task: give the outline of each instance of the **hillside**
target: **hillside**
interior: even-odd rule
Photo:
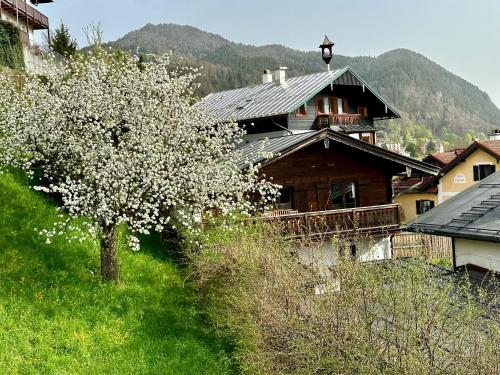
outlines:
[[[336,69],[349,65],[366,79],[376,89],[401,111],[405,120],[398,123],[406,127],[422,125],[431,130],[435,136],[441,136],[444,130],[463,136],[469,128],[477,132],[488,133],[492,127],[500,127],[500,111],[483,91],[420,54],[406,49],[396,49],[375,57],[351,57],[336,55],[331,63]],[[316,72],[326,69],[318,51],[312,52],[304,52],[277,45],[256,46],[234,43],[218,35],[206,32],[193,27],[171,24],[149,25],[131,32],[109,44],[124,49],[157,54],[171,50],[176,58],[182,57],[191,64],[204,67],[204,75],[199,95],[205,95],[209,92],[259,83],[261,74],[264,69],[272,69],[281,64],[287,66],[291,76]]]
[[[224,348],[200,318],[190,288],[184,285],[185,277],[168,257],[163,244],[153,238],[145,239],[144,248],[137,254],[122,247],[120,251],[123,279],[120,285],[101,284],[99,274],[99,255],[97,245],[89,241],[69,244],[61,238],[49,245],[35,232],[35,228],[47,228],[58,217],[54,207],[40,195],[27,188],[25,179],[11,174],[0,174],[0,374],[130,374],[134,373],[153,374],[231,374]]]

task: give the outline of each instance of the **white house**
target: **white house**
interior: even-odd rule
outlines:
[[[20,31],[21,40],[23,44],[23,51],[26,68],[31,71],[37,72],[43,55],[43,49],[41,45],[36,42],[37,38],[36,32],[46,33],[46,40],[50,42],[50,35],[49,20],[47,16],[42,13],[37,9],[39,4],[44,4],[53,2],[55,0],[0,0],[0,19],[4,21],[8,21],[16,25]]]

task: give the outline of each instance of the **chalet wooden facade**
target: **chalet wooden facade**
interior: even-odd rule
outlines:
[[[280,201],[277,206],[279,215],[270,215],[283,221],[302,222],[302,227],[312,229],[320,221],[329,225],[322,232],[332,232],[335,227],[339,230],[368,229],[373,232],[398,228],[400,224],[399,206],[392,204],[392,184],[393,176],[414,171],[420,174],[437,175],[439,167],[418,161],[376,146],[376,121],[400,118],[398,112],[350,68],[341,69],[286,79],[286,68],[279,68],[273,73],[265,70],[261,85],[210,94],[197,105],[213,112],[223,122],[235,121],[247,131],[244,141],[238,148],[237,153],[241,168],[261,164],[261,173],[283,187]]]

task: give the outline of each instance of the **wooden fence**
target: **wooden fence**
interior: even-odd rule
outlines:
[[[413,233],[403,232],[394,235],[392,239],[393,257],[412,257],[420,255],[430,259],[439,258],[452,259],[452,238],[419,233]]]

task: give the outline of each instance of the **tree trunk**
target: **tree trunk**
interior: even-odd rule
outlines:
[[[102,280],[105,282],[113,281],[116,282],[119,280],[119,269],[117,247],[117,231],[115,225],[109,225],[111,226],[106,226],[102,229],[101,240],[101,272]]]

